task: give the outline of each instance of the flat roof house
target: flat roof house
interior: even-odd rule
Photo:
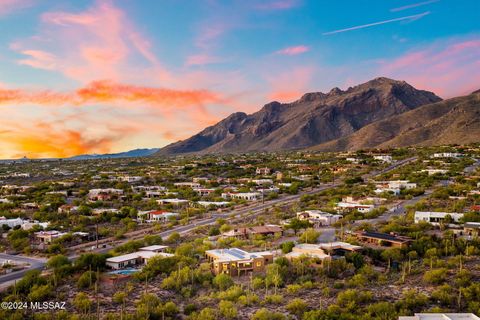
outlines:
[[[267,225],[263,226],[245,227],[239,228],[235,228],[222,234],[223,237],[232,237],[240,239],[247,239],[254,235],[271,236],[278,235],[282,235],[283,231],[282,227],[275,225]]]
[[[343,217],[342,215],[337,215],[325,212],[323,212],[319,210],[305,210],[307,211],[298,212],[296,217],[300,220],[308,220],[314,227],[327,226],[331,225],[335,223]]]
[[[223,249],[207,250],[205,253],[207,259],[211,264],[213,273],[216,274],[222,274],[220,273],[228,274],[233,276],[238,275],[238,276],[253,273],[263,272],[265,270],[265,266],[273,262],[273,253],[269,251],[252,253],[236,248],[231,248],[229,249]]]
[[[144,247],[139,249],[139,251],[123,255],[113,257],[106,259],[106,265],[113,269],[120,269],[137,267],[143,265],[147,263],[149,259],[156,256],[169,257],[173,256],[173,254],[167,253],[164,252],[167,247],[168,246],[156,245]]]
[[[415,223],[419,223],[421,221],[425,221],[433,225],[439,225],[444,222],[447,217],[451,217],[451,222],[457,224],[459,223],[461,218],[463,218],[464,214],[463,213],[459,213],[437,212],[428,212],[416,211],[415,214],[414,219]]]
[[[309,244],[298,244],[294,247],[293,247],[291,252],[285,255],[286,258],[291,259],[297,258],[301,256],[306,256],[319,259],[323,261],[325,259],[330,259],[334,256],[343,256],[349,252],[357,252],[363,249],[361,246],[354,245],[344,242],[327,242],[329,243]]]
[[[354,234],[357,239],[365,243],[369,243],[375,245],[382,246],[401,247],[399,248],[407,247],[412,241],[412,239],[408,237],[391,234],[374,232],[366,231],[359,231]]]
[[[257,192],[250,192],[240,193],[232,192],[228,192],[226,193],[222,193],[221,197],[225,199],[238,199],[242,200],[253,201],[257,200],[261,198],[261,193]]]
[[[480,222],[466,222],[464,225],[464,234],[469,236],[478,237],[480,234]]]
[[[139,220],[149,222],[168,222],[173,217],[177,217],[180,215],[177,213],[173,212],[169,212],[162,210],[155,210],[151,211],[142,211],[138,212],[137,216]]]

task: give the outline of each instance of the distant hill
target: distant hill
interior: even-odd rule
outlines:
[[[191,153],[231,153],[257,151],[275,151],[307,148],[350,135],[364,127],[372,123],[413,110],[423,105],[438,102],[442,99],[431,92],[416,89],[407,83],[382,77],[367,82],[344,91],[336,88],[327,93],[315,92],[306,94],[296,101],[291,103],[272,102],[264,106],[261,110],[250,115],[240,112],[233,114],[216,124],[185,140],[173,143],[159,150],[155,156]]]
[[[79,160],[100,159],[119,158],[140,157],[149,156],[159,151],[159,149],[157,148],[152,148],[150,149],[137,149],[119,153],[105,154],[80,155],[67,158],[67,160]]]
[[[315,146],[310,149],[320,151],[338,151],[409,146],[429,146],[449,144],[466,144],[480,141],[480,89],[467,96],[458,97],[431,104],[425,105],[410,111],[381,120],[368,125],[348,136]]]

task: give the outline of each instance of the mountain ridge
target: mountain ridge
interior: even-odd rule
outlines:
[[[316,92],[305,93],[300,99],[290,103],[282,103],[275,101],[266,104],[258,111],[249,115],[242,112],[234,113],[212,126],[206,128],[197,134],[187,139],[173,143],[159,150],[155,155],[159,156],[166,155],[197,153],[231,153],[257,151],[269,151],[288,150],[306,148],[346,136],[373,122],[414,109],[422,105],[440,101],[442,99],[429,91],[416,89],[404,81],[393,80],[383,77],[379,77],[359,85],[343,90],[336,88],[331,89],[328,93]]]

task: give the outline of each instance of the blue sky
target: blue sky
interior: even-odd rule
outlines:
[[[480,87],[480,25],[478,21],[479,1],[421,0],[309,1],[305,0],[225,1],[216,0],[194,1],[103,0],[89,1],[0,0],[0,76],[0,105],[7,117],[0,124],[5,130],[0,133],[0,157],[13,157],[24,155],[35,157],[68,155],[86,152],[112,152],[138,147],[158,147],[188,136],[235,111],[254,112],[270,100],[293,101],[308,91],[327,91],[334,87],[346,88],[378,76],[386,76],[407,81],[416,87],[433,91],[444,98],[464,94]],[[43,138],[36,138],[41,131]]]

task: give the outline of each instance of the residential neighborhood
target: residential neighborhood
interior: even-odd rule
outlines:
[[[451,312],[468,310],[477,313],[480,248],[480,188],[480,148],[476,145],[459,148],[414,148],[367,153],[324,153],[304,152],[206,156],[65,161],[57,160],[31,160],[18,163],[0,163],[1,184],[0,189],[1,260],[0,287],[2,299],[11,300],[14,296],[37,297],[46,301],[61,295],[75,311],[106,319],[123,305],[122,316],[136,318],[145,292],[166,297],[158,314],[171,319],[199,319],[200,314],[215,310],[217,302],[227,306],[237,319],[249,318],[263,311],[271,320],[279,314],[290,314],[293,319],[335,319],[341,308],[376,319],[425,318],[425,311]],[[79,307],[79,300],[89,306],[86,310]],[[317,311],[319,298],[323,307]],[[60,170],[62,175],[51,175]]]

